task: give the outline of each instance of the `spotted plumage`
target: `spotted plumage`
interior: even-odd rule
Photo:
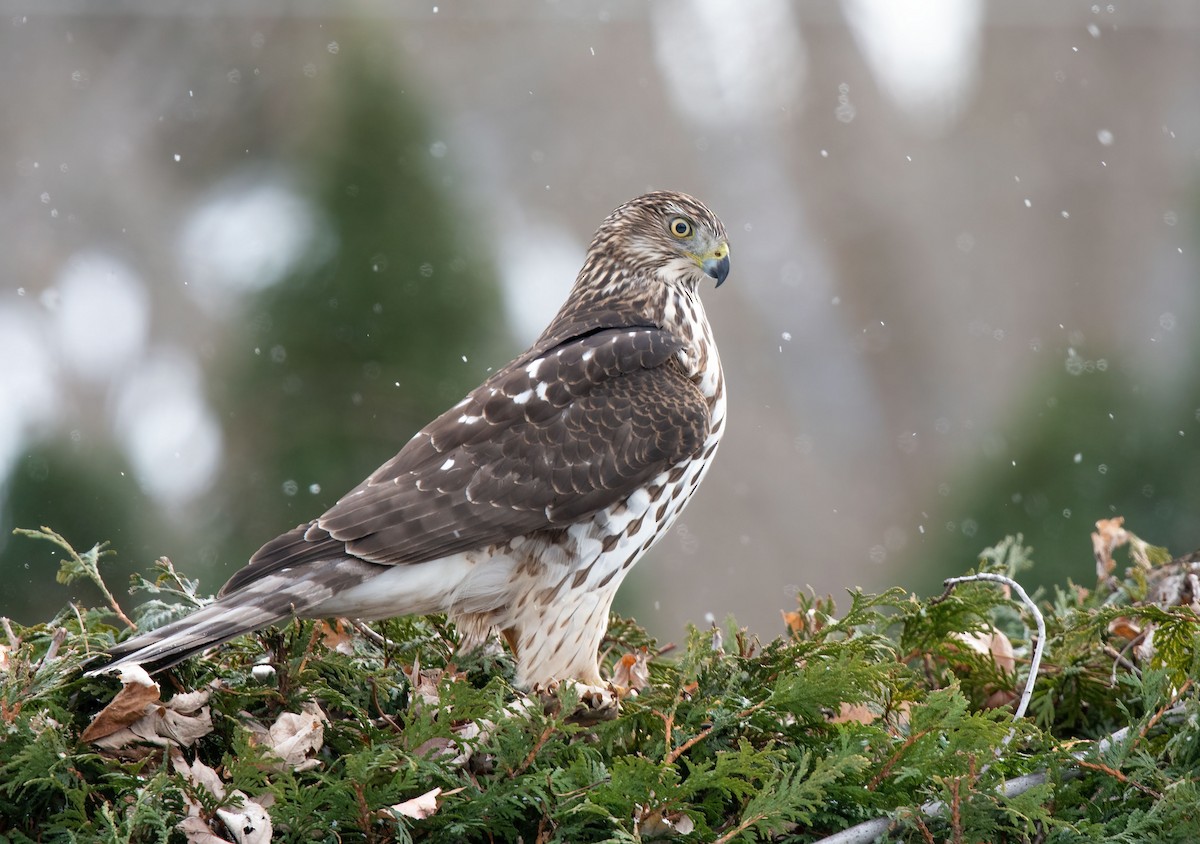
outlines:
[[[376,618],[447,611],[472,644],[500,629],[516,652],[518,683],[527,686],[564,678],[599,684],[597,652],[616,590],[632,565],[664,534],[697,489],[716,451],[724,426],[725,393],[717,351],[697,288],[706,275],[722,283],[730,267],[724,226],[701,202],[680,193],[654,192],[620,206],[600,225],[567,301],[533,346],[416,434],[402,450],[321,516],[265,544],[223,588],[216,602],[177,622],[134,638],[112,649],[113,660],[165,668],[207,647],[294,616]]]

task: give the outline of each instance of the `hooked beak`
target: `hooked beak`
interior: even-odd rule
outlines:
[[[717,280],[715,286],[719,288],[729,274],[730,267],[729,249],[727,243],[721,243],[710,253],[703,257],[700,263],[702,270],[709,276]]]

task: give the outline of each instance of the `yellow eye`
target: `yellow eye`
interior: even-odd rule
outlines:
[[[691,236],[693,232],[693,226],[691,222],[685,218],[681,217],[674,217],[669,224],[669,231],[676,237],[682,239]]]

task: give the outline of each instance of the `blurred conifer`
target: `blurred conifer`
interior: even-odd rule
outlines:
[[[227,454],[213,544],[203,555],[216,551],[222,572],[235,570],[262,542],[318,514],[394,454],[425,423],[457,401],[506,355],[506,331],[480,228],[457,210],[447,194],[453,179],[411,96],[404,93],[390,64],[367,59],[342,70],[333,111],[302,176],[313,188],[312,197],[329,226],[330,249],[314,249],[312,260],[253,299],[210,387],[225,426]]]

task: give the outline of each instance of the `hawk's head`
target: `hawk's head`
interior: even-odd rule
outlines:
[[[590,248],[585,270],[595,261],[599,270],[607,263],[636,276],[655,278],[666,283],[693,288],[706,276],[716,279],[717,287],[725,280],[730,266],[727,236],[722,222],[699,200],[682,193],[659,191],[642,195],[617,208],[600,226]]]

